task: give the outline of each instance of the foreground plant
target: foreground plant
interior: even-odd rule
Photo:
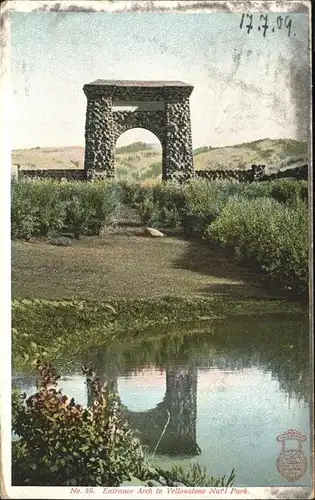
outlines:
[[[37,386],[38,392],[27,399],[25,394],[21,395],[18,390],[13,392],[12,423],[14,438],[12,445],[12,485],[29,486],[118,486],[123,483],[133,484],[134,481],[149,485],[154,481],[165,486],[200,486],[233,485],[234,469],[227,480],[223,477],[218,479],[208,475],[206,470],[195,464],[188,470],[175,466],[168,471],[152,466],[139,441],[135,439],[127,423],[121,416],[121,408],[119,398],[111,393],[106,383],[102,383],[92,369],[84,369],[87,379],[88,392],[91,405],[85,408],[63,395],[61,390],[57,390],[57,384],[60,377],[50,363],[37,361],[36,366],[40,376]]]
[[[141,476],[144,455],[139,441],[134,438],[126,422],[121,418],[119,400],[115,395],[109,393],[108,388],[100,383],[99,379],[95,378],[92,383],[92,406],[85,408],[75,403],[73,399],[69,400],[57,387],[59,377],[51,364],[38,361],[36,365],[40,375],[37,393],[27,399],[25,395],[14,393],[12,412],[13,430],[18,440],[13,441],[12,458],[12,484],[17,485],[56,485],[60,486],[75,485],[95,485],[118,486],[123,481],[129,480],[133,476]]]

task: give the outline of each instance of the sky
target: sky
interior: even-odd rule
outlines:
[[[152,80],[180,80],[193,85],[194,89],[190,97],[193,147],[205,145],[224,146],[266,138],[300,138],[303,134],[297,112],[308,81],[308,19],[307,14],[289,14],[292,24],[290,37],[286,27],[278,28],[276,21],[279,13],[268,13],[269,28],[264,38],[258,13],[253,15],[253,28],[249,34],[245,28],[240,29],[241,13],[145,13],[73,12],[69,13],[43,12],[11,12],[11,61],[13,106],[11,117],[13,149],[62,146],[84,145],[86,98],[82,90],[83,84],[99,79]],[[120,146],[140,139],[153,142],[149,133],[137,130],[125,134],[120,140]],[[295,74],[305,76],[294,81],[292,67]]]

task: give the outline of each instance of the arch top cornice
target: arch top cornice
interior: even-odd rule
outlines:
[[[112,99],[133,101],[140,100],[180,100],[189,98],[194,88],[193,85],[179,81],[141,81],[119,80],[98,80],[84,85],[83,90],[87,98],[107,97],[111,97]]]

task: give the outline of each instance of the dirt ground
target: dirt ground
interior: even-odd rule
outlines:
[[[110,234],[99,237],[84,237],[80,240],[71,240],[71,246],[55,246],[43,241],[26,242],[18,241],[12,242],[12,296],[22,298],[64,299],[77,298],[105,300],[110,299],[148,297],[171,295],[190,297],[198,295],[221,294],[237,299],[248,298],[260,298],[265,299],[273,296],[275,292],[268,291],[263,278],[238,265],[234,260],[223,255],[218,250],[214,250],[204,243],[190,241],[177,237],[151,238],[128,233],[124,234]]]

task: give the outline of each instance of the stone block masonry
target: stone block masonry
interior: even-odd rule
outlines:
[[[252,165],[250,169],[246,170],[202,170],[196,171],[196,177],[199,178],[206,179],[210,181],[221,180],[240,182],[251,182],[258,181],[264,176],[265,166],[263,165]]]
[[[308,176],[309,168],[307,164],[302,165],[290,168],[290,167],[275,173],[269,174],[265,174],[265,165],[252,165],[250,169],[244,170],[200,170],[195,172],[195,177],[208,180],[209,181],[222,180],[240,182],[245,182],[249,183],[254,182],[261,182],[281,179],[308,180]]]
[[[87,99],[85,138],[85,163],[84,167],[87,179],[92,179],[102,172],[104,177],[115,178],[115,149],[117,140],[122,133],[134,128],[143,128],[155,134],[162,144],[162,179],[184,181],[194,177],[194,171],[189,98],[194,87],[183,82],[161,81],[139,82],[131,81],[98,80],[92,83],[84,85],[83,89]],[[136,111],[117,111],[113,105],[118,102],[122,102],[131,106],[136,105]],[[159,102],[162,106],[149,106],[144,104]]]
[[[25,170],[21,169],[19,172],[18,179],[28,178],[29,179],[41,179],[66,180],[68,181],[73,180],[79,180],[81,181],[86,180],[86,172],[82,169],[41,169]]]

